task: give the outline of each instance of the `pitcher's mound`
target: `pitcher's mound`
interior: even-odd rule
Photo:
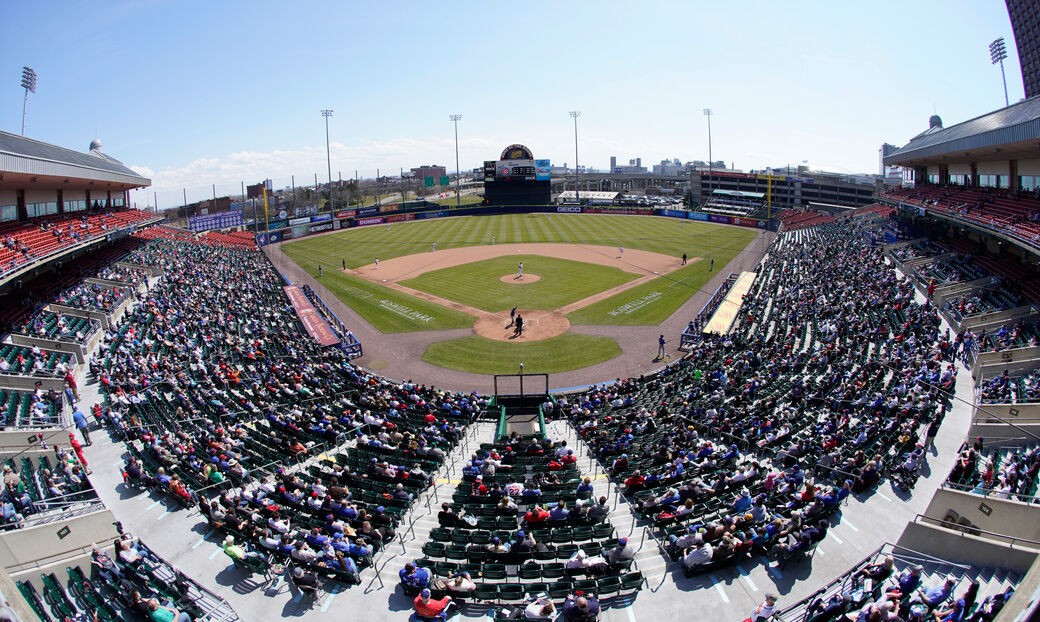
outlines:
[[[514,337],[515,327],[509,324],[509,310],[491,314],[487,314],[476,321],[474,328],[476,333],[487,338],[501,341],[514,342],[527,342],[547,339],[563,333],[570,327],[569,321],[563,314],[552,311],[523,309],[517,311],[524,320],[524,329],[522,334]]]
[[[500,281],[507,283],[520,284],[526,284],[538,281],[541,277],[535,274],[525,274],[521,276],[515,274],[510,274],[500,277]]]

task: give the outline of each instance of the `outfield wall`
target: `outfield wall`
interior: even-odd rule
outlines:
[[[310,217],[309,222],[296,222],[309,219],[299,219],[274,223],[280,225],[256,236],[257,243],[261,246],[335,230],[402,222],[450,217],[534,213],[573,213],[657,216],[691,220],[777,231],[780,223],[777,218],[755,219],[673,209],[655,209],[626,207],[562,205],[539,205],[535,206],[481,206],[434,210],[425,207],[386,212],[377,207],[369,207],[337,211],[334,218],[329,213]]]

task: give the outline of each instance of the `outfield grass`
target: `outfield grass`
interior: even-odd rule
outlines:
[[[715,270],[720,270],[756,236],[757,230],[660,217],[617,215],[556,214],[536,213],[436,219],[394,223],[389,229],[383,226],[361,227],[287,243],[281,248],[289,257],[313,273],[319,263],[327,267],[339,267],[343,261],[350,269],[369,264],[377,257],[382,260],[429,251],[432,242],[437,241],[437,250],[488,244],[494,234],[497,243],[555,242],[588,244],[646,250],[678,257],[685,253],[691,258],[702,256],[704,260],[571,314],[570,321],[576,324],[658,324],[676,310],[707,281],[710,259],[715,258]],[[349,297],[340,298],[378,328],[386,322],[380,316],[388,313],[384,308],[367,306]],[[659,294],[653,301],[627,313],[609,314],[623,305],[650,295]],[[395,292],[407,307],[417,308],[426,302]],[[608,285],[599,285],[598,290],[606,289]],[[417,330],[425,327],[398,329]]]
[[[472,373],[493,374],[516,373],[519,369],[519,364],[524,363],[524,373],[554,373],[578,369],[608,360],[621,354],[621,349],[612,338],[566,333],[549,339],[527,343],[504,342],[477,336],[439,342],[431,344],[422,356],[423,361],[438,366]]]
[[[500,311],[515,306],[522,308],[552,310],[610,288],[636,279],[639,275],[611,267],[570,260],[534,255],[510,255],[427,272],[417,277],[402,281],[403,285],[490,312]],[[516,274],[518,262],[524,263],[525,275],[537,274],[541,279],[533,283],[521,284],[500,281],[500,276]]]
[[[743,250],[751,238],[736,235],[714,250],[714,270],[709,272],[712,258],[705,256],[699,261],[568,314],[567,318],[573,324],[635,325],[656,325],[664,321],[696,293],[734,257]]]

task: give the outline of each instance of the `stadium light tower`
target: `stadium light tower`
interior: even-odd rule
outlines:
[[[1006,106],[1010,105],[1009,104],[1006,81],[1006,77],[1004,69],[1003,61],[1007,58],[1007,54],[1003,37],[999,37],[989,45],[992,64],[1000,64],[1003,82]]]
[[[713,113],[710,108],[703,109],[703,113],[707,118],[708,135],[709,157],[709,185],[712,172],[712,155],[711,142],[710,119]]]
[[[459,114],[450,114],[450,120],[454,123],[455,141],[456,169],[456,187],[457,207],[461,207],[460,182],[459,153],[458,148],[458,137],[457,126],[458,122],[463,116]]]
[[[24,136],[25,117],[26,113],[27,100],[29,92],[36,93],[37,77],[36,71],[27,66],[23,66],[23,69],[21,83],[21,87],[25,90],[25,94],[23,102],[23,111],[21,135]]]
[[[580,187],[578,165],[578,140],[577,119],[581,116],[581,111],[570,111],[570,115],[574,120],[575,146],[575,162],[576,200],[579,205],[580,203]]]
[[[330,209],[330,213],[334,213],[334,204],[332,184],[330,151],[328,118],[332,116],[334,110],[328,109],[323,109],[320,114],[325,118],[327,150],[327,159],[329,182],[329,191],[330,199],[329,203]]]

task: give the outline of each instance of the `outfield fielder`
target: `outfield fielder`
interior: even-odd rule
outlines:
[[[623,247],[620,245],[619,244],[618,250],[619,254],[619,258],[623,257]]]

